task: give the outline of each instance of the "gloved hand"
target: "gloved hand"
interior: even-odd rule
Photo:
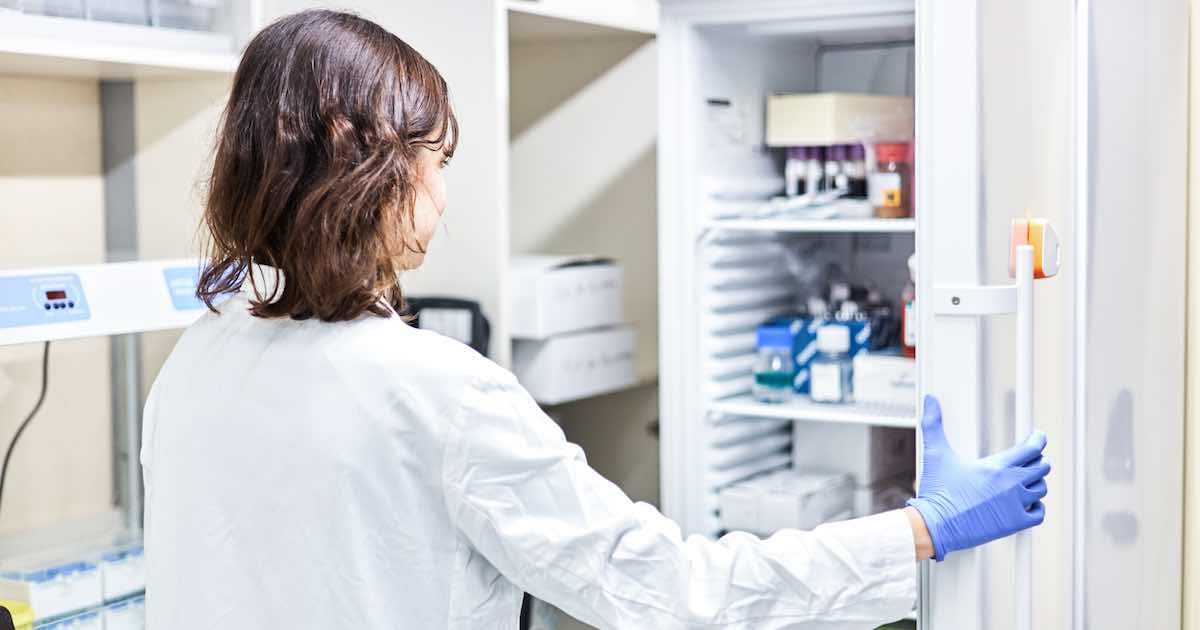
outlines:
[[[1048,493],[1044,477],[1050,472],[1050,464],[1041,456],[1048,440],[1042,431],[1034,431],[1020,444],[1002,452],[979,459],[965,459],[958,456],[949,445],[943,431],[940,405],[935,397],[926,396],[922,421],[923,445],[923,468],[916,498],[909,500],[907,504],[918,510],[924,519],[933,543],[935,560],[941,561],[951,552],[976,546],[1040,524],[1044,521],[1045,508],[1041,500]]]

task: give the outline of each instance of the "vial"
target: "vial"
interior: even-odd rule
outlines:
[[[753,394],[756,400],[766,403],[782,403],[790,401],[793,396],[793,384],[795,369],[792,353],[792,334],[786,326],[762,326],[757,329],[757,342],[758,352],[754,368],[754,377]]]

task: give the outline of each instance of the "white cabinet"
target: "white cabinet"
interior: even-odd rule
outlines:
[[[216,76],[233,72],[247,39],[262,23],[261,0],[238,0],[186,2],[162,0],[152,2],[59,2],[45,3],[8,0],[0,3],[0,74],[101,79],[175,78]]]

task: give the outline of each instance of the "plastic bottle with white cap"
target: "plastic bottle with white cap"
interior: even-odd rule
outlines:
[[[852,398],[852,362],[849,354],[850,346],[850,330],[848,326],[832,324],[823,326],[817,330],[817,345],[818,353],[813,359],[810,365],[810,397],[813,402],[839,404],[849,402]]]

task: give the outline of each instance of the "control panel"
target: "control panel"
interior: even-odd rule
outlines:
[[[58,273],[46,275],[29,275],[0,277],[0,328],[5,328],[87,320],[90,316],[88,302],[78,275],[71,273]]]
[[[205,308],[205,304],[197,298],[196,293],[198,285],[200,269],[194,264],[184,266],[164,267],[163,274],[172,305],[177,311],[191,311]]]
[[[66,339],[115,335],[184,328],[205,313],[204,305],[194,296],[202,261],[192,259],[135,261],[48,268],[0,271],[0,346]]]

